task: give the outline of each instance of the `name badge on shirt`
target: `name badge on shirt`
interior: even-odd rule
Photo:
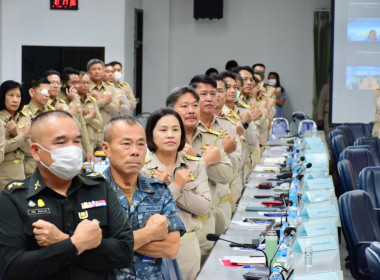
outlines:
[[[139,214],[140,213],[149,212],[153,212],[158,213],[156,212],[161,212],[163,207],[162,205],[143,205],[139,206],[137,210]]]
[[[28,215],[33,215],[48,214],[50,213],[50,209],[48,208],[42,208],[40,209],[36,209],[28,210]]]

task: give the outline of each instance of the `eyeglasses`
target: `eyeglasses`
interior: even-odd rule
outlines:
[[[50,85],[55,85],[62,86],[62,83],[56,81],[52,81],[51,83],[50,81]]]

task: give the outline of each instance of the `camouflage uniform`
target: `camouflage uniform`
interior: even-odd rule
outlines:
[[[165,215],[167,217],[168,229],[169,232],[180,231],[182,236],[185,232],[185,226],[178,216],[177,207],[174,202],[174,198],[164,182],[156,179],[149,179],[140,175],[138,177],[138,183],[132,201],[132,205],[129,205],[128,199],[118,188],[112,176],[110,167],[104,173],[107,179],[116,193],[120,203],[124,209],[130,223],[131,223],[133,230],[137,230],[143,228],[149,217],[155,214]],[[161,264],[163,259],[156,258],[148,262],[144,262],[144,256],[135,251],[134,258],[135,269],[126,268],[115,270],[115,279],[119,280],[132,279],[162,279]]]
[[[179,251],[176,257],[184,280],[194,280],[200,269],[201,254],[200,253],[199,241],[195,232],[200,229],[202,225],[199,217],[209,213],[211,209],[211,198],[205,164],[203,160],[198,157],[194,157],[187,155],[182,155],[178,152],[176,162],[174,166],[173,173],[168,175],[170,181],[169,188],[174,196],[178,209],[178,215],[182,220],[186,228],[186,234],[181,238]],[[147,158],[145,164],[140,173],[148,178],[152,177],[152,170],[158,168],[166,170],[166,167],[160,162],[155,153],[151,153],[149,158]],[[183,169],[188,169],[193,177],[191,181],[186,184],[185,188],[181,191],[176,187],[174,183],[176,171]]]

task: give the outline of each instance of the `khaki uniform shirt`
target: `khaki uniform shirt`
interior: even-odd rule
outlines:
[[[130,83],[124,82],[122,84],[116,85],[123,90],[131,106],[131,110],[134,110],[136,108],[137,102],[137,101],[131,88],[129,84]]]
[[[84,115],[85,114],[83,118],[86,124],[87,131],[91,148],[91,151],[94,151],[95,145],[94,147],[94,143],[99,142],[103,137],[103,130],[104,124],[95,98],[88,94],[83,102],[81,100],[81,115],[83,111]],[[96,115],[95,118],[91,118],[88,114],[90,108],[95,108]]]
[[[374,120],[374,124],[373,131],[372,133],[374,137],[376,137],[380,138],[380,88],[376,90],[373,95],[373,101],[375,105],[376,109]]]
[[[203,125],[199,124],[193,136],[192,143],[191,142],[192,147],[197,154],[203,155],[203,151],[202,146],[209,145],[214,146],[221,151],[221,159],[219,163],[211,165],[209,165],[206,169],[209,180],[209,184],[212,201],[212,206],[214,207],[218,204],[219,200],[219,196],[217,190],[217,183],[224,184],[228,184],[236,177],[236,172],[233,167],[228,157],[224,151],[221,140],[215,135],[206,130]]]
[[[54,100],[50,98],[47,103],[46,106],[48,109],[49,110],[56,110],[56,105],[60,105],[64,111],[68,112],[69,110],[68,104],[62,99],[58,97],[57,96]]]
[[[117,94],[118,101],[120,102],[121,99],[121,102],[119,110],[117,113],[112,113],[111,116],[112,117],[120,115],[130,115],[131,111],[131,106],[129,101],[125,94],[123,89],[119,87],[114,85],[113,83],[108,82],[106,83],[112,86],[113,86]]]
[[[100,113],[104,124],[107,124],[111,117],[112,112],[113,113],[117,113],[119,110],[119,102],[117,97],[117,93],[114,87],[103,82],[101,86],[96,86],[91,80],[90,85],[90,92],[94,90],[98,92],[100,98],[97,102]],[[102,98],[103,98],[105,94],[110,94],[112,95],[112,99],[110,103],[106,104],[104,102]]]
[[[237,147],[235,151],[231,153],[227,154],[227,155],[231,162],[235,171],[235,175],[234,179],[227,184],[218,184],[218,191],[219,197],[223,197],[230,194],[229,184],[235,180],[238,175],[238,171],[241,170],[242,165],[241,164],[241,159],[242,153],[240,141],[238,135],[237,135],[235,126],[230,123],[227,119],[220,118],[214,116],[210,128],[210,132],[214,134],[219,137],[222,141],[226,134],[234,136],[237,142]],[[200,125],[203,125],[204,129],[208,130],[201,121]]]
[[[170,182],[169,186],[168,186],[175,198],[175,201],[178,207],[178,213],[186,228],[186,232],[190,232],[197,231],[201,226],[200,216],[206,215],[211,209],[211,197],[205,165],[204,161],[198,157],[194,157],[178,153],[176,162],[174,166],[173,174],[168,174]],[[145,164],[140,173],[145,177],[152,178],[151,170],[158,168],[167,171],[165,166],[160,162],[155,153],[151,153],[149,158],[147,158]],[[192,181],[188,182],[183,190],[181,192],[174,184],[176,171],[188,168],[192,176]]]
[[[13,119],[16,123],[18,128],[18,135],[14,137],[11,137],[6,129],[7,122],[11,120],[12,116],[8,112],[7,110],[2,110],[0,113],[0,118],[3,120],[5,132],[5,151],[4,149],[5,154],[3,163],[10,163],[14,161],[18,161],[14,163],[18,163],[23,160],[25,152],[30,154],[30,137],[24,139],[22,135],[24,127],[27,123],[31,123],[31,119],[22,113],[17,113]]]

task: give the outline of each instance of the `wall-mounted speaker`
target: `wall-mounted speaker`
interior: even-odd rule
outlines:
[[[211,20],[214,19],[219,19],[223,18],[223,0],[194,0],[194,18],[197,19],[207,19],[207,18]]]

